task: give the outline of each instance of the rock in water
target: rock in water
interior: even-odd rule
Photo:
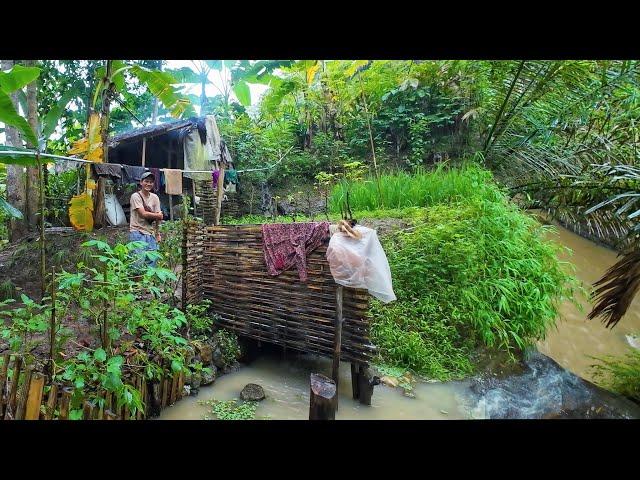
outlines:
[[[482,416],[478,418],[474,412],[474,418],[500,419],[513,418],[525,419],[578,418],[608,418],[619,419],[640,418],[640,406],[622,396],[607,391],[581,378],[562,368],[557,362],[537,351],[531,351],[525,360],[526,368],[524,373],[499,379],[490,377],[475,379],[469,389],[470,397],[474,399],[476,406],[471,409],[479,414],[482,409]]]
[[[216,378],[216,376],[217,370],[215,366],[210,366],[212,367],[209,367],[210,372],[207,372],[203,371],[202,374],[202,378],[201,385],[204,386],[208,385],[214,382]]]
[[[260,401],[265,398],[265,394],[263,388],[259,385],[250,383],[245,386],[240,394],[240,398],[244,401]]]

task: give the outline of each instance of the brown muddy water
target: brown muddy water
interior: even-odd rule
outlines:
[[[591,357],[622,356],[632,348],[640,348],[640,339],[634,336],[640,333],[640,297],[636,297],[626,314],[614,329],[607,328],[597,319],[591,321],[586,318],[592,306],[586,298],[579,298],[580,304],[584,307],[582,312],[569,301],[564,302],[560,310],[560,317],[557,322],[557,328],[549,331],[545,340],[537,344],[539,351],[549,356],[566,369],[587,380],[593,381],[593,374],[590,368],[595,362]],[[584,283],[585,288],[590,289],[592,284],[603,276],[607,269],[616,263],[616,252],[598,245],[571,232],[564,228],[556,226],[556,232],[548,234],[549,238],[571,249],[572,254],[562,253],[559,260],[571,262],[575,267],[575,276]]]
[[[412,391],[414,398],[405,396],[402,389],[380,385],[375,387],[371,406],[363,406],[351,398],[351,390],[349,364],[341,364],[337,419],[423,419],[428,420],[445,419],[496,418],[491,414],[521,400],[517,416],[524,418],[540,418],[538,414],[528,417],[527,412],[540,411],[547,407],[531,401],[531,397],[543,397],[544,392],[557,390],[563,381],[562,375],[554,374],[523,379],[524,386],[515,400],[502,390],[495,390],[479,399],[470,392],[471,380],[456,382],[417,383]],[[263,356],[249,365],[221,377],[212,385],[201,388],[197,396],[186,397],[175,405],[164,410],[159,419],[203,419],[210,409],[198,402],[212,399],[223,400],[237,399],[242,388],[249,383],[257,383],[264,388],[267,398],[258,404],[256,419],[302,420],[308,418],[309,396],[309,379],[311,372],[329,374],[331,367],[329,359],[306,355],[282,355],[273,354]],[[624,355],[634,344],[639,348],[640,340],[632,336],[640,332],[640,299],[636,298],[628,314],[613,330],[607,329],[598,321],[590,321],[586,319],[590,306],[586,298],[579,300],[584,307],[582,312],[567,300],[561,307],[561,317],[557,323],[557,328],[549,331],[545,340],[538,343],[537,348],[571,372],[588,380],[594,380],[589,366],[595,362],[589,356]],[[561,253],[560,260],[571,262],[575,267],[575,273],[588,289],[616,260],[616,253],[557,226],[556,233],[549,233],[549,238],[571,249],[573,254]]]

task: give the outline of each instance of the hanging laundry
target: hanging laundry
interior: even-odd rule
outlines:
[[[233,161],[227,146],[224,140],[220,140],[220,144],[221,160],[225,163],[230,165]]]
[[[323,243],[329,236],[329,222],[304,222],[302,223],[280,224],[262,224],[263,248],[267,269],[270,275],[278,275],[294,266],[296,267],[301,281],[306,282],[308,277],[306,259],[309,254]]]
[[[204,181],[208,179],[210,174],[206,173],[195,173],[190,171],[197,170],[209,170],[214,166],[208,161],[205,146],[201,141],[200,135],[197,130],[194,130],[184,137],[184,176],[193,180]]]
[[[99,163],[92,163],[91,165],[94,176],[99,177],[108,177],[114,180],[117,180],[121,178],[121,164]]]
[[[230,183],[237,184],[238,180],[238,176],[237,171],[233,169],[228,169],[230,170],[225,170],[224,180],[225,184]]]
[[[122,165],[122,184],[136,184],[140,182],[142,174],[146,171],[145,167],[141,166]]]
[[[182,171],[174,169],[164,169],[164,176],[166,184],[165,189],[167,194],[172,195],[181,195],[183,187],[182,186]]]
[[[217,189],[218,182],[220,173],[220,170],[213,170],[212,173],[212,182],[214,190]]]
[[[206,137],[206,145],[205,143],[206,158],[210,163],[212,162],[219,161],[221,156],[221,139],[218,127],[214,115],[208,115],[205,117]]]

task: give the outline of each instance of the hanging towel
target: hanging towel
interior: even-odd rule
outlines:
[[[263,248],[267,269],[270,275],[278,275],[296,265],[301,282],[306,282],[308,278],[306,260],[307,256],[329,237],[329,222],[304,222],[302,223],[280,224],[262,224]]]
[[[164,169],[164,173],[166,185],[165,189],[167,194],[172,195],[182,195],[182,171],[174,169]]]
[[[136,184],[140,182],[142,174],[146,171],[145,167],[140,166],[122,165],[122,184]]]
[[[229,170],[225,170],[225,174],[224,181],[226,183],[230,183],[237,184],[238,179],[238,175],[236,170],[231,169]]]
[[[97,163],[91,163],[92,167],[94,176],[99,177],[109,177],[112,179],[117,180],[121,178],[121,164]]]

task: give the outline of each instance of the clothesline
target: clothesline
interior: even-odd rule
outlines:
[[[88,164],[100,163],[87,160],[51,154],[40,153],[40,157],[51,158],[57,160],[69,161]],[[265,170],[273,168],[279,164],[293,148],[292,145],[280,158],[279,160],[270,166],[252,169],[236,170],[237,173],[241,173]],[[34,155],[38,152],[32,151],[25,151],[21,150],[19,151],[0,151],[0,155]],[[173,169],[159,168],[160,171],[173,170],[179,170],[185,173],[211,173],[211,170],[195,170]]]

